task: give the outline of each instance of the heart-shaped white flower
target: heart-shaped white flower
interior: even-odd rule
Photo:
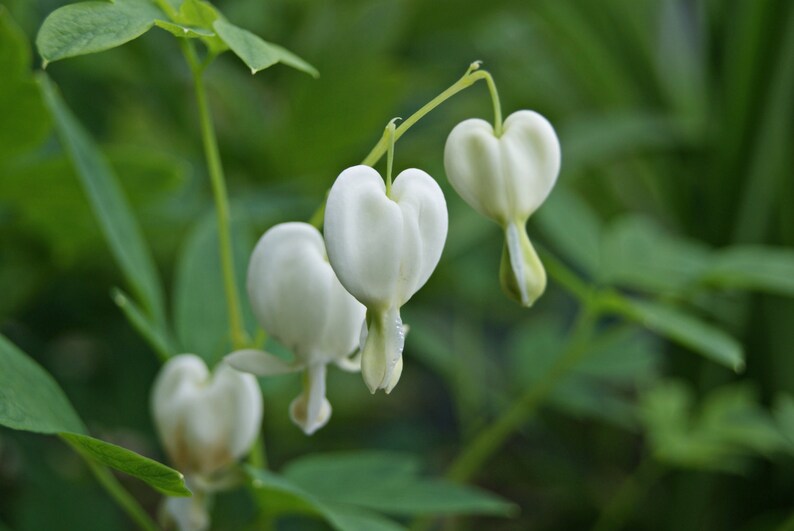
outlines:
[[[556,181],[560,167],[560,145],[553,127],[544,117],[532,111],[522,110],[511,114],[504,122],[502,135],[497,137],[491,124],[481,119],[464,120],[453,129],[446,142],[444,161],[448,179],[460,196],[477,211],[499,223],[505,231],[506,248],[502,258],[501,277],[503,287],[525,306],[531,306],[545,289],[546,281],[545,271],[527,236],[525,226],[527,220],[547,198]]]
[[[183,354],[171,358],[160,371],[154,384],[151,400],[154,420],[162,442],[173,464],[197,481],[208,483],[249,451],[259,433],[263,410],[262,397],[258,383],[252,375],[243,374],[224,364],[220,364],[212,375],[202,359],[192,354]]]
[[[348,358],[357,346],[359,332],[364,321],[365,309],[339,282],[327,258],[323,238],[317,229],[306,223],[291,222],[280,224],[268,230],[259,241],[252,254],[248,270],[248,293],[254,313],[262,327],[277,340],[293,352],[296,361],[290,363],[260,350],[242,350],[233,353],[225,358],[234,368],[262,376],[305,370],[304,392],[292,402],[290,409],[291,419],[309,435],[327,423],[331,414],[331,406],[325,396],[325,376],[327,363],[334,363],[346,370],[358,370],[357,362]]]
[[[404,332],[399,310],[427,281],[439,261],[447,235],[448,217],[445,199],[436,181],[419,169],[408,169],[397,175],[389,195],[379,173],[370,167],[361,165],[345,169],[336,180],[329,193],[325,212],[324,231],[329,259],[341,283],[353,296],[367,307],[367,332],[362,348],[362,376],[371,393],[384,388],[388,394],[398,381],[402,367]]]

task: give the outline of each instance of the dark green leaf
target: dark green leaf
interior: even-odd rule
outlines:
[[[277,63],[281,63],[306,73],[316,78],[320,75],[316,69],[298,56],[282,47],[265,41],[247,30],[238,27],[224,20],[219,19],[213,23],[213,27],[218,35],[229,47],[251,70],[252,75]]]
[[[85,434],[85,427],[65,395],[58,385],[48,373],[32,359],[18,349],[4,336],[0,335],[0,424],[13,429],[51,434],[67,431]]]
[[[44,98],[54,119],[62,142],[70,157],[109,246],[119,266],[149,315],[160,327],[165,328],[165,318],[163,294],[154,262],[134,215],[112,169],[91,138],[61,99],[54,85],[43,73],[39,79]]]
[[[426,480],[417,475],[418,467],[416,461],[409,456],[399,454],[374,452],[361,454],[332,454],[308,457],[297,461],[285,470],[284,476],[324,502],[342,503],[396,515],[443,514],[509,514],[514,507],[509,503],[477,489],[440,480]]]
[[[183,475],[177,471],[158,462],[140,455],[130,450],[89,436],[72,433],[61,433],[60,436],[73,448],[82,455],[109,467],[139,479],[165,495],[172,496],[190,496],[191,492],[185,485]]]
[[[613,295],[604,301],[607,309],[616,312],[669,339],[691,349],[720,364],[739,372],[744,369],[744,353],[741,344],[728,334],[688,313],[664,304],[630,299]]]
[[[36,43],[45,65],[49,62],[76,56],[104,51],[124,44],[139,37],[150,29],[158,19],[166,17],[150,0],[116,0],[112,2],[98,1],[82,2],[65,6],[56,10],[45,19],[37,36]]]

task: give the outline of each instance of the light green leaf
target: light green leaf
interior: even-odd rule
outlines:
[[[473,488],[441,480],[429,480],[417,476],[418,465],[412,457],[400,454],[371,452],[360,454],[331,454],[310,456],[293,462],[284,472],[284,476],[323,502],[346,504],[395,515],[444,514],[488,514],[505,515],[510,513],[515,507],[494,495]]]
[[[676,466],[739,473],[746,469],[747,459],[758,455],[769,457],[784,447],[784,440],[770,414],[759,405],[757,397],[748,387],[740,384],[725,386],[712,391],[705,399],[703,405],[697,411],[692,390],[680,382],[673,381],[663,383],[645,392],[641,398],[641,418],[647,429],[648,435],[656,457],[665,462]]]
[[[59,435],[76,451],[81,454],[111,468],[142,480],[156,490],[168,496],[191,496],[191,492],[185,485],[183,475],[177,471],[158,462],[140,455],[130,450],[89,436],[72,433],[63,433]]]
[[[163,293],[154,262],[134,215],[111,167],[96,145],[59,96],[56,88],[46,75],[42,74],[38,80],[46,103],[55,121],[56,127],[64,147],[69,155],[109,246],[126,279],[152,319],[162,329],[166,329]]]
[[[142,35],[152,27],[156,20],[166,17],[150,0],[116,0],[112,2],[98,1],[82,2],[65,6],[56,10],[47,17],[40,28],[36,41],[37,47],[45,65],[50,62],[76,56],[104,51],[124,44]]]
[[[306,73],[316,78],[320,75],[315,68],[298,56],[282,47],[265,41],[247,30],[238,27],[224,20],[219,19],[213,23],[213,27],[218,35],[229,47],[251,70],[252,74],[265,69],[277,63],[281,63]]]
[[[174,290],[174,325],[179,345],[183,352],[191,352],[201,356],[210,364],[214,364],[221,356],[231,352],[231,345],[226,300],[218,248],[216,215],[212,213],[199,221],[189,235],[177,262]],[[246,218],[236,216],[232,221],[233,253],[237,280],[245,279],[250,254],[253,248],[253,243]],[[238,282],[239,295],[244,307],[244,315],[250,331],[252,318],[243,288],[245,282]]]
[[[214,32],[209,30],[197,27],[174,23],[169,21],[160,20],[156,20],[155,25],[160,28],[165,30],[177,37],[182,38],[210,38],[215,36]]]
[[[407,529],[393,521],[372,512],[340,504],[324,503],[321,505],[326,519],[337,531],[402,531]]]
[[[62,390],[54,380],[42,367],[12,344],[9,340],[0,334],[0,425],[19,430],[50,434],[65,432],[86,433],[85,427]]]
[[[702,280],[712,286],[731,289],[749,289],[769,292],[783,295],[794,296],[794,251],[788,249],[758,246],[743,246],[729,248],[719,253],[714,261],[713,265],[704,272]]]
[[[585,270],[592,278],[598,274],[601,259],[600,243],[602,235],[602,224],[596,213],[581,199],[574,193],[561,187],[554,191],[543,206],[532,219],[537,221],[546,238],[569,259]]]
[[[604,235],[601,252],[602,260],[601,281],[607,283],[652,293],[675,293],[683,291],[696,282],[699,276],[709,263],[710,251],[704,246],[696,242],[676,237],[668,233],[652,221],[644,217],[630,215],[619,219],[611,225]]]
[[[616,295],[610,295],[603,300],[605,309],[618,313],[673,341],[691,349],[720,364],[739,372],[744,369],[744,353],[741,344],[728,334],[688,313],[664,304],[630,299]]]

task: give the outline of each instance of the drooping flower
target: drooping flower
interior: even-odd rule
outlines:
[[[290,404],[291,419],[309,435],[326,424],[331,414],[331,406],[326,397],[326,367],[331,362],[346,370],[360,370],[357,361],[348,357],[356,348],[366,309],[342,287],[327,259],[324,241],[318,230],[306,223],[291,222],[277,225],[266,232],[259,241],[251,257],[248,270],[248,293],[254,313],[263,328],[296,356],[292,363],[265,352],[251,349],[238,351],[226,357],[228,363],[240,370],[263,376],[305,370],[303,392]]]
[[[402,369],[402,355],[405,331],[400,316],[400,308],[426,283],[439,261],[447,235],[448,219],[446,204],[442,191],[434,179],[420,169],[407,169],[399,174],[388,192],[381,175],[371,167],[361,165],[346,169],[339,175],[331,189],[326,206],[324,232],[329,259],[342,285],[367,308],[366,329],[362,332],[361,367],[364,380],[372,394],[379,389],[391,391],[399,379]]]
[[[560,167],[560,145],[554,129],[544,117],[534,111],[522,110],[512,114],[505,120],[501,136],[496,136],[492,124],[480,119],[464,120],[452,130],[446,142],[444,161],[448,179],[460,196],[478,212],[500,224],[505,232],[505,244],[500,271],[500,279],[504,289],[525,306],[530,306],[542,295],[546,285],[545,271],[526,233],[526,221],[545,201],[556,181]]]
[[[205,505],[206,495],[225,486],[228,480],[227,475],[233,463],[249,452],[259,432],[263,411],[262,396],[258,383],[253,376],[241,373],[224,364],[220,364],[212,375],[202,359],[192,354],[183,354],[171,358],[164,366],[156,378],[152,392],[151,405],[156,428],[167,453],[176,467],[185,473],[186,481],[195,495],[190,499],[173,498],[166,501],[166,510],[182,531],[197,531],[209,528],[209,517]]]

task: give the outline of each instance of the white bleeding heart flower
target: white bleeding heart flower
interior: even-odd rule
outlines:
[[[361,364],[363,379],[372,393],[381,388],[390,392],[400,378],[405,333],[399,310],[427,281],[439,261],[447,235],[448,217],[445,199],[437,182],[425,172],[417,169],[408,169],[397,175],[389,194],[379,173],[371,167],[361,165],[346,169],[339,176],[330,190],[325,211],[324,232],[329,259],[342,285],[359,301],[367,307],[366,334],[362,333]]]
[[[172,358],[164,365],[155,381],[151,397],[153,414],[158,433],[169,456],[174,464],[194,480],[208,483],[249,451],[258,435],[263,413],[262,395],[257,380],[251,375],[243,374],[224,364],[220,364],[212,375],[202,359],[194,354],[182,354]]]
[[[444,160],[447,177],[454,188],[467,203],[483,215],[499,223],[504,228],[506,245],[500,270],[502,285],[509,294],[517,299],[525,306],[531,306],[546,288],[545,271],[526,233],[526,221],[538,209],[548,196],[556,181],[560,167],[560,145],[554,129],[544,117],[533,111],[521,110],[512,114],[505,120],[502,134],[497,137],[491,124],[481,119],[464,120],[453,129],[446,142]]]
[[[331,414],[331,406],[326,397],[326,364],[333,363],[346,370],[359,370],[358,360],[347,358],[357,348],[359,332],[365,316],[365,308],[342,287],[328,260],[323,239],[317,228],[305,223],[292,222],[280,224],[267,231],[258,242],[251,257],[248,270],[248,293],[254,313],[262,327],[295,355],[295,361],[290,363],[266,352],[251,349],[234,352],[226,358],[227,362],[239,370],[263,376],[305,370],[304,391],[291,403],[290,414],[292,419],[308,436],[326,424]]]

